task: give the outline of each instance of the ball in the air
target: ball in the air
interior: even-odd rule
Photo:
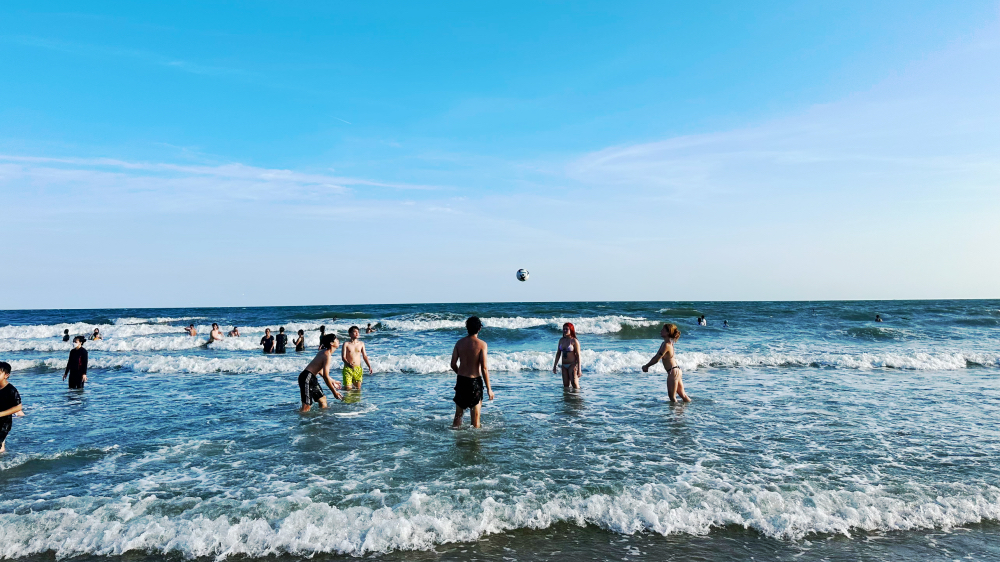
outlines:
[[[523,282],[527,280],[529,276],[529,272],[527,270],[523,269],[519,269],[516,274],[516,277],[518,280]]]

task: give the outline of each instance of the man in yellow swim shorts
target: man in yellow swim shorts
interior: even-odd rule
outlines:
[[[342,346],[342,358],[344,365],[342,369],[343,385],[344,389],[361,389],[363,374],[363,370],[361,366],[361,359],[367,366],[370,374],[374,373],[366,353],[365,344],[359,340],[360,329],[356,326],[352,326],[349,330],[349,334],[350,340]]]

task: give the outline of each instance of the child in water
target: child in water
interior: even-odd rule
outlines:
[[[23,416],[21,401],[20,395],[15,387],[8,382],[11,371],[11,365],[5,362],[0,362],[0,453],[6,452],[5,445],[6,438],[12,428],[12,416]]]
[[[667,383],[670,403],[676,403],[675,395],[679,395],[684,402],[691,402],[690,398],[684,391],[682,380],[682,370],[677,364],[675,356],[674,345],[682,333],[675,324],[669,323],[663,326],[660,335],[664,340],[656,354],[648,363],[642,366],[642,371],[647,372],[650,367],[660,360],[668,373]]]

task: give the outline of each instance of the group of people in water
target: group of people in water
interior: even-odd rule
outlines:
[[[326,326],[319,326],[320,342],[318,352],[298,376],[301,404],[299,411],[305,414],[315,403],[326,409],[329,405],[320,383],[320,378],[339,401],[345,399],[342,390],[361,390],[364,375],[362,362],[367,366],[369,375],[374,373],[358,326],[351,326],[348,331],[349,340],[341,344],[336,333],[326,333]],[[478,428],[484,391],[490,401],[495,397],[489,378],[487,344],[478,337],[483,325],[478,317],[472,316],[465,321],[467,335],[456,342],[451,357],[450,368],[457,375],[453,400],[456,406],[453,428],[461,427],[465,411],[469,410],[472,426]],[[681,367],[677,363],[674,346],[682,334],[674,323],[663,324],[660,335],[663,340],[657,352],[641,369],[646,372],[659,361],[667,372],[668,397],[671,403],[692,401],[684,390]],[[562,336],[558,341],[552,372],[561,374],[564,388],[579,389],[582,372],[582,348],[572,322],[562,325]],[[12,426],[12,416],[23,416],[20,394],[8,381],[11,371],[10,363],[0,362],[0,453],[4,452],[5,440]],[[81,335],[73,338],[73,344],[62,380],[69,379],[69,389],[83,389],[87,379],[88,353],[83,345],[88,339]],[[260,344],[266,353],[285,353],[287,338],[284,327],[280,327],[276,338],[267,327]],[[341,382],[332,379],[330,373],[334,366],[334,352],[341,347]],[[207,344],[225,338],[217,323],[213,323]],[[297,352],[305,351],[304,330],[299,330],[293,343]],[[197,328],[192,324],[184,330],[192,337],[197,336]],[[227,337],[242,337],[235,325]],[[95,330],[90,340],[101,340],[99,329]],[[70,337],[67,329],[62,340],[69,341]],[[369,323],[365,333],[375,332]]]

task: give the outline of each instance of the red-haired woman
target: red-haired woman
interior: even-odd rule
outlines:
[[[675,356],[674,345],[682,333],[675,324],[669,323],[663,326],[660,334],[664,341],[656,354],[647,364],[642,367],[642,372],[648,372],[649,368],[661,359],[668,375],[667,382],[670,403],[676,403],[675,394],[679,395],[684,402],[691,402],[690,398],[684,391],[682,380],[682,370],[677,364]]]
[[[561,368],[564,387],[580,388],[579,381],[581,374],[581,350],[579,341],[576,336],[574,324],[570,323],[565,323],[562,328],[563,334],[557,345],[557,351],[553,368],[553,373],[557,373],[557,369]],[[563,360],[560,365],[560,358]]]

